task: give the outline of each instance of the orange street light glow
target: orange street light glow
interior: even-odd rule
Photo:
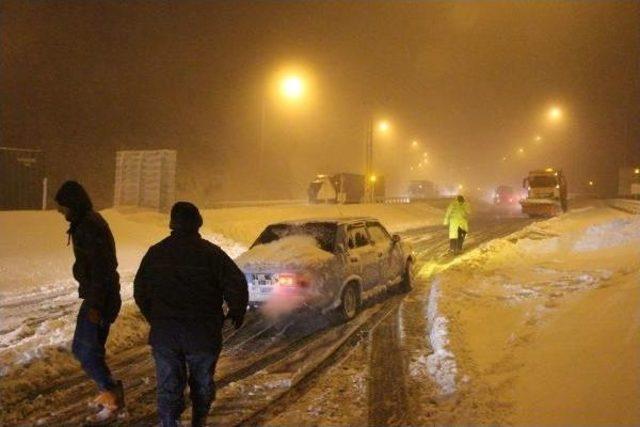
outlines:
[[[304,84],[301,78],[297,76],[286,76],[281,82],[280,88],[282,93],[286,98],[293,99],[299,99],[303,95],[304,91]]]
[[[562,116],[562,111],[559,107],[555,106],[551,108],[548,113],[548,117],[553,121],[558,121]]]

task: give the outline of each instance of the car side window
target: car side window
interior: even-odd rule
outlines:
[[[385,229],[379,224],[375,223],[368,223],[367,226],[370,236],[374,243],[378,245],[382,245],[390,243],[391,239],[389,235]]]
[[[369,244],[369,240],[364,226],[355,226],[349,228],[348,235],[348,245],[350,249],[352,249],[365,246]]]

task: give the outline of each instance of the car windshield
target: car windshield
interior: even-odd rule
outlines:
[[[273,242],[285,237],[292,236],[308,235],[314,237],[320,248],[325,251],[333,253],[336,239],[337,224],[328,222],[312,222],[314,223],[292,224],[277,224],[268,226],[260,235],[252,247]]]
[[[532,187],[555,187],[557,183],[557,178],[554,176],[535,176],[529,178],[529,185]]]

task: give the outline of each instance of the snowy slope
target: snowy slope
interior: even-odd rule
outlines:
[[[605,208],[586,208],[531,225],[507,238],[493,241],[451,262],[437,278],[437,317],[444,319],[431,331],[442,343],[432,357],[432,375],[445,395],[455,389],[462,400],[473,400],[478,414],[489,413],[492,418],[462,418],[460,422],[487,423],[499,419],[509,424],[528,425],[553,424],[557,425],[640,424],[640,239],[640,217]]]

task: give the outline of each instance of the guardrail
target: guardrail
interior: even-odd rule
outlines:
[[[614,208],[627,212],[634,214],[640,214],[640,200],[626,199],[611,199],[607,201],[608,205]]]

